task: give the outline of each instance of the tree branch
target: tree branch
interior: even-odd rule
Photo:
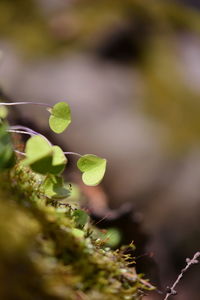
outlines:
[[[176,290],[175,289],[178,284],[182,278],[185,272],[193,265],[199,263],[199,260],[198,259],[200,255],[200,252],[196,252],[193,257],[192,259],[187,258],[186,261],[187,265],[182,269],[180,274],[178,276],[176,280],[172,286],[173,287],[168,287],[167,289],[167,293],[164,299],[165,300],[167,300],[170,296],[174,295],[173,296],[177,294]]]

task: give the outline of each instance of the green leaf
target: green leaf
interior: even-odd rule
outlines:
[[[67,159],[62,150],[59,146],[54,146],[52,147],[53,151],[53,155],[52,164],[50,168],[49,169],[49,173],[58,175],[59,174],[63,172],[66,164],[67,164]]]
[[[63,178],[59,176],[49,175],[48,175],[45,180],[42,186],[42,187],[44,190],[45,195],[53,199],[62,199],[68,197],[70,192],[64,186],[63,182]]]
[[[49,119],[49,125],[52,130],[56,133],[61,133],[68,127],[71,122],[71,115],[70,108],[68,104],[64,102],[60,102],[56,104],[55,104],[51,110],[50,109],[51,115]]]
[[[0,171],[2,171],[13,166],[15,162],[15,156],[12,145],[10,137],[10,135],[7,131],[7,125],[3,123],[3,124],[0,125]]]
[[[77,238],[82,239],[84,236],[84,231],[81,230],[76,228],[73,228],[72,230],[72,234]]]
[[[24,165],[29,165],[32,169],[34,171],[38,173],[45,174],[49,173],[58,175],[59,174],[63,171],[67,162],[66,156],[64,154],[62,150],[59,146],[52,146],[42,137],[38,135],[38,136],[31,137],[26,144],[25,151],[27,157],[23,162]]]
[[[38,173],[45,174],[49,172],[49,169],[52,165],[53,153],[52,146],[48,144],[48,143],[43,137],[39,136],[33,136],[28,140],[26,144],[25,151],[27,157],[23,162],[24,165],[29,165],[32,169],[34,171]]]
[[[108,238],[107,242],[106,243],[109,247],[114,248],[116,248],[119,244],[122,238],[121,231],[120,233],[119,229],[115,228],[109,228],[107,231],[107,232],[104,238]]]
[[[106,159],[101,158],[97,156],[90,154],[86,154],[79,159],[77,163],[77,166],[82,173],[83,171],[82,179],[85,184],[90,186],[94,186],[100,183],[105,173],[106,167]]]
[[[8,109],[4,106],[1,105],[0,108],[0,117],[1,119],[5,119],[7,117],[8,113]]]
[[[74,211],[73,216],[75,217],[76,225],[81,228],[83,228],[86,224],[88,222],[89,218],[88,214],[85,211],[78,209]]]

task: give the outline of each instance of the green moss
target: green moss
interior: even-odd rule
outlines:
[[[44,195],[41,186],[42,176],[33,173],[30,169],[23,167],[18,162],[12,170],[1,173],[0,184],[0,253],[1,257],[0,266],[0,278],[1,282],[0,293],[0,299],[18,299],[22,300],[33,299],[99,299],[141,299],[142,290],[148,288],[136,273],[134,268],[129,266],[130,257],[124,254],[123,250],[113,251],[104,246],[103,240],[97,239],[90,233],[94,230],[88,221],[82,230],[82,234],[77,234],[77,230],[81,231],[74,215],[74,209],[68,204],[63,205],[59,202],[51,201]]]

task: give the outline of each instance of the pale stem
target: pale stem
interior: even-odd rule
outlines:
[[[62,152],[66,155],[75,155],[81,157],[83,156],[79,154],[74,152]],[[24,156],[25,156],[27,155],[23,152],[16,150],[14,150],[15,152]]]
[[[82,155],[78,153],[72,152],[64,152],[65,155],[73,155],[77,156],[82,157]]]
[[[39,135],[41,136],[52,146],[51,142],[44,136],[41,134],[25,126],[19,125],[14,125],[16,126],[11,126],[10,129],[7,130],[8,132],[13,133],[25,134],[31,136]],[[74,155],[80,157],[82,157],[82,155],[78,153],[74,152],[62,152],[66,155]],[[22,155],[26,155],[26,154],[17,150],[15,150],[15,152]]]
[[[7,131],[11,133],[16,133],[25,134],[30,136],[34,136],[35,134],[30,132],[19,130],[8,129]]]
[[[15,126],[10,126],[10,129],[12,129],[16,130],[14,129],[19,130],[17,129],[22,130],[24,130],[28,132],[35,133],[33,134],[37,134],[39,133],[30,128],[25,126],[19,125],[13,125]]]
[[[51,108],[53,107],[51,106],[50,105],[46,103],[34,102],[10,102],[12,103],[4,102],[0,102],[0,107],[1,105],[3,106],[7,106],[22,105],[29,105],[27,104],[36,105],[43,106]]]
[[[21,155],[25,156],[27,155],[23,152],[16,150],[13,151],[16,152],[16,153]]]
[[[19,125],[15,125],[17,126],[11,126],[9,130],[7,131],[10,132],[17,133],[26,134],[32,136],[38,135],[42,137],[47,141],[49,145],[52,145],[50,141],[43,135],[42,134],[35,131],[27,127]],[[25,129],[23,130],[16,130],[18,129]]]

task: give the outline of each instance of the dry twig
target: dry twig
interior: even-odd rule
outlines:
[[[167,289],[167,293],[164,299],[165,300],[167,300],[170,296],[178,294],[177,293],[175,289],[177,285],[180,281],[184,274],[190,267],[191,266],[200,262],[199,261],[198,259],[200,255],[200,252],[196,252],[193,257],[192,259],[187,258],[186,261],[187,265],[182,269],[180,274],[178,276],[176,280],[172,286],[173,287],[168,287]]]

